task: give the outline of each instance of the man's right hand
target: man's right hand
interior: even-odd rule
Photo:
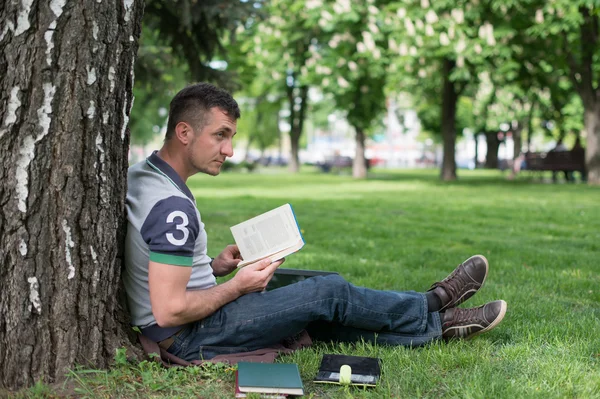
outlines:
[[[259,292],[264,290],[271,279],[275,271],[286,259],[282,259],[271,263],[271,259],[267,258],[243,267],[238,272],[232,279],[231,282],[236,284],[241,294],[242,295],[254,292]]]

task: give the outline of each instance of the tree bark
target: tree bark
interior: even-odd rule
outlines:
[[[522,136],[523,126],[520,122],[514,121],[512,125],[513,141],[513,161],[522,153]]]
[[[497,136],[497,132],[491,131],[486,131],[485,134],[487,145],[487,151],[485,164],[485,168],[490,169],[498,169],[498,153],[500,142]]]
[[[290,132],[291,150],[289,166],[289,170],[294,173],[298,172],[300,168],[299,155],[299,141],[303,131],[307,103],[308,91],[308,86],[301,86],[299,89],[300,92],[298,97],[295,96],[294,91],[295,93],[294,87],[288,87],[288,100],[290,104],[290,122],[291,128]],[[296,97],[299,98],[298,109],[296,109]]]
[[[443,62],[443,77],[444,81],[443,85],[442,112],[442,121],[441,125],[443,141],[443,158],[441,172],[441,179],[447,181],[456,180],[457,177],[456,172],[455,147],[456,143],[456,130],[455,126],[458,95],[456,90],[455,83],[450,80],[450,75],[455,65],[455,61],[445,58]]]
[[[367,177],[367,173],[365,153],[365,134],[363,130],[359,128],[355,127],[356,134],[355,135],[355,142],[356,146],[355,151],[355,156],[353,162],[353,177],[359,179],[364,179]]]
[[[600,185],[600,100],[596,100],[596,103],[584,104],[585,109],[584,119],[585,117],[585,127],[587,135],[585,155],[586,162],[587,176],[588,183],[591,185]],[[600,98],[600,94],[596,98]]]
[[[577,60],[570,46],[565,32],[563,45],[565,50],[570,71],[570,79],[580,96],[584,107],[584,122],[586,133],[586,149],[585,154],[588,183],[592,185],[600,185],[600,86],[598,82],[599,75],[594,70],[594,62],[600,42],[600,18],[594,10],[585,5],[580,5],[579,8],[583,21],[580,27],[580,50]]]
[[[65,372],[78,364],[94,367],[106,367],[119,347],[130,347],[119,297],[125,221],[124,206],[129,135],[127,124],[132,103],[133,71],[144,3],[134,0],[119,2],[79,1],[27,2],[7,1],[0,4],[0,18],[4,23],[0,32],[0,151],[3,155],[0,161],[0,263],[0,386],[13,390],[41,380],[47,383],[63,378]]]

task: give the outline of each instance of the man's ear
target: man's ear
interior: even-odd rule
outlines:
[[[189,144],[194,133],[192,128],[191,125],[186,122],[181,121],[177,124],[175,128],[175,136],[178,141],[185,145]]]

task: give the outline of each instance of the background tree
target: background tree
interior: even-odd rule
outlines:
[[[77,364],[106,367],[118,347],[129,346],[123,322],[119,317],[118,294],[124,226],[124,206],[129,135],[127,125],[132,101],[133,71],[142,14],[142,1],[105,2],[89,1],[2,2],[0,6],[0,88],[0,150],[3,155],[0,165],[1,186],[0,237],[0,385],[14,389],[41,379],[49,383]]]
[[[331,95],[338,110],[343,110],[346,118],[355,131],[355,154],[353,162],[353,178],[366,178],[367,174],[365,152],[365,140],[376,119],[382,115],[386,107],[385,92],[388,62],[384,56],[388,37],[381,31],[384,15],[379,4],[372,0],[351,3],[349,0],[328,4],[323,4],[318,7],[319,13],[311,14],[319,19],[315,21],[323,30],[319,42],[315,41],[309,49],[310,58],[306,62],[315,84],[319,82],[324,93]]]
[[[511,11],[527,14],[531,23],[527,33],[539,39],[539,43],[552,51],[546,51],[547,62],[552,65],[565,71],[576,91],[579,95],[584,109],[584,122],[586,134],[586,163],[588,171],[588,183],[593,184],[600,184],[600,60],[598,56],[598,51],[600,47],[600,9],[596,2],[585,0],[558,0],[550,3],[538,1],[533,3],[527,8],[523,8],[516,4],[511,4]]]
[[[303,132],[309,105],[309,98],[308,94],[310,88],[306,63],[310,56],[309,49],[313,42],[318,42],[318,37],[322,34],[319,25],[312,23],[318,10],[313,4],[316,0],[273,0],[265,4],[264,11],[266,16],[264,20],[246,24],[244,31],[244,42],[242,46],[247,62],[258,70],[257,79],[264,82],[271,81],[278,83],[271,86],[279,91],[271,93],[279,97],[281,93],[286,97],[289,113],[288,122],[290,126],[290,142],[291,148],[289,164],[290,171],[295,172],[299,171],[300,164],[299,159],[300,139]]]
[[[502,65],[501,61],[509,56],[511,50],[504,45],[507,39],[513,32],[505,16],[505,9],[500,2],[443,1],[412,0],[405,2],[391,2],[388,9],[395,14],[395,18],[390,18],[387,27],[395,44],[389,48],[399,64],[406,67],[398,68],[398,72],[418,77],[417,84],[431,85],[437,82],[441,95],[441,129],[444,152],[440,177],[445,180],[456,180],[455,144],[456,140],[456,116],[458,100],[470,83],[476,85],[479,72]],[[407,92],[414,89],[403,87]]]

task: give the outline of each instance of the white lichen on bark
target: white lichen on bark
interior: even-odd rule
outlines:
[[[100,199],[105,205],[110,200],[108,190],[106,183],[106,175],[104,172],[105,168],[104,166],[106,158],[103,145],[103,140],[102,136],[99,132],[96,138],[96,148],[98,151],[100,162],[99,168],[94,162],[94,166],[100,173]]]
[[[87,85],[91,85],[95,82],[97,78],[96,76],[96,72],[94,67],[86,66],[87,74],[87,79],[86,81]]]
[[[50,3],[50,8],[56,16],[58,18],[60,17],[63,11],[63,9],[66,3],[66,0],[51,0]]]
[[[10,21],[8,21],[2,30],[2,31],[0,34],[0,43],[4,38],[5,36],[8,31],[14,32],[15,28],[14,29],[14,24]]]
[[[129,116],[133,107],[134,102],[135,98],[136,97],[132,96],[130,105],[129,106],[129,110],[126,109],[127,106],[125,102],[123,110],[123,116],[124,120],[121,132],[121,139],[123,140],[124,139],[129,120]],[[135,64],[135,57],[133,57],[132,60],[130,70],[130,74],[131,84],[132,88],[134,85],[135,76],[134,72]]]
[[[27,254],[28,250],[27,245],[23,239],[22,238],[19,244],[19,251],[24,258]]]
[[[37,113],[39,121],[39,126],[41,127],[41,131],[36,139],[36,143],[40,140],[46,135],[47,135],[50,127],[52,110],[51,104],[57,88],[50,83],[43,83],[44,96],[44,100],[42,106],[38,109]]]
[[[125,13],[124,18],[125,22],[129,22],[130,20],[131,9],[133,5],[134,0],[123,0],[124,7],[125,9]]]
[[[90,251],[92,258],[94,266],[94,270],[92,278],[92,293],[96,293],[97,283],[98,285],[99,279],[99,265],[97,259],[97,255],[93,247],[91,245],[90,247]]]
[[[102,135],[98,132],[95,143],[99,154],[99,160],[100,164],[99,167],[95,164],[95,168],[100,171],[100,181],[101,179],[100,188],[100,196],[102,203],[108,203],[109,199],[109,194],[107,188],[106,182],[107,182],[106,176],[104,172],[105,168],[105,151],[103,147],[103,139]]]
[[[75,270],[74,266],[72,262],[71,254],[71,250],[74,246],[74,242],[72,241],[71,234],[71,230],[67,223],[68,222],[63,218],[62,224],[62,228],[65,234],[65,249],[66,261],[68,265],[69,274],[67,278],[72,279],[75,275]]]
[[[10,96],[7,108],[7,113],[3,124],[7,127],[15,123],[17,119],[16,112],[21,105],[18,95],[20,91],[20,87],[15,85],[11,90]]]
[[[28,172],[29,165],[35,156],[35,144],[44,138],[48,134],[50,126],[52,110],[51,105],[56,89],[51,83],[44,83],[43,87],[44,93],[44,98],[42,106],[36,111],[39,119],[40,132],[34,140],[31,136],[24,137],[22,146],[19,151],[19,157],[16,168],[16,186],[18,205],[18,209],[25,214],[27,210],[28,186],[29,175]]]
[[[14,32],[14,36],[18,36],[26,31],[30,28],[29,16],[33,2],[33,0],[21,0],[21,8],[17,18],[17,26]]]
[[[38,314],[41,314],[42,309],[41,306],[41,300],[39,294],[39,285],[38,281],[36,277],[30,277],[26,280],[28,281],[30,290],[29,295],[30,304],[29,306],[29,310],[31,313],[32,307],[35,309]]]
[[[88,119],[93,119],[95,115],[95,103],[92,99],[90,102],[90,104],[86,113]]]
[[[124,140],[126,131],[128,124],[129,118],[129,114],[127,108],[127,104],[125,101],[123,108],[123,123],[121,131],[121,139]],[[130,113],[132,106],[133,108],[133,103],[135,98],[132,96],[131,100],[131,104],[129,107],[129,111]]]
[[[93,38],[94,40],[98,40],[99,27],[98,26],[97,22],[94,20],[92,23],[92,28]]]
[[[51,56],[52,50],[54,46],[52,39],[53,34],[55,29],[56,29],[56,21],[53,21],[49,26],[47,31],[45,32],[44,37],[46,41],[47,45],[46,52],[46,62],[48,66],[51,66],[52,58]]]
[[[108,78],[110,85],[110,92],[111,94],[114,90],[115,86],[115,74],[116,72],[114,67],[110,65],[108,74]]]
[[[93,37],[96,42],[98,41],[98,37],[99,29],[97,22],[94,20],[92,23],[92,29]],[[95,42],[92,48],[92,53],[96,53],[98,49],[98,46]]]
[[[23,139],[23,143],[19,151],[19,156],[16,167],[16,188],[18,204],[18,210],[25,214],[27,210],[28,184],[28,167],[32,159],[34,158],[35,142],[31,136],[28,136]]]
[[[16,122],[17,118],[16,112],[21,105],[19,98],[20,87],[16,86],[11,89],[10,95],[6,109],[6,114],[4,120],[4,127],[8,128]],[[6,133],[8,129],[4,129],[0,129],[0,138]]]
[[[102,118],[102,122],[104,125],[108,124],[109,118],[109,113],[107,110],[105,113],[104,111]]]

